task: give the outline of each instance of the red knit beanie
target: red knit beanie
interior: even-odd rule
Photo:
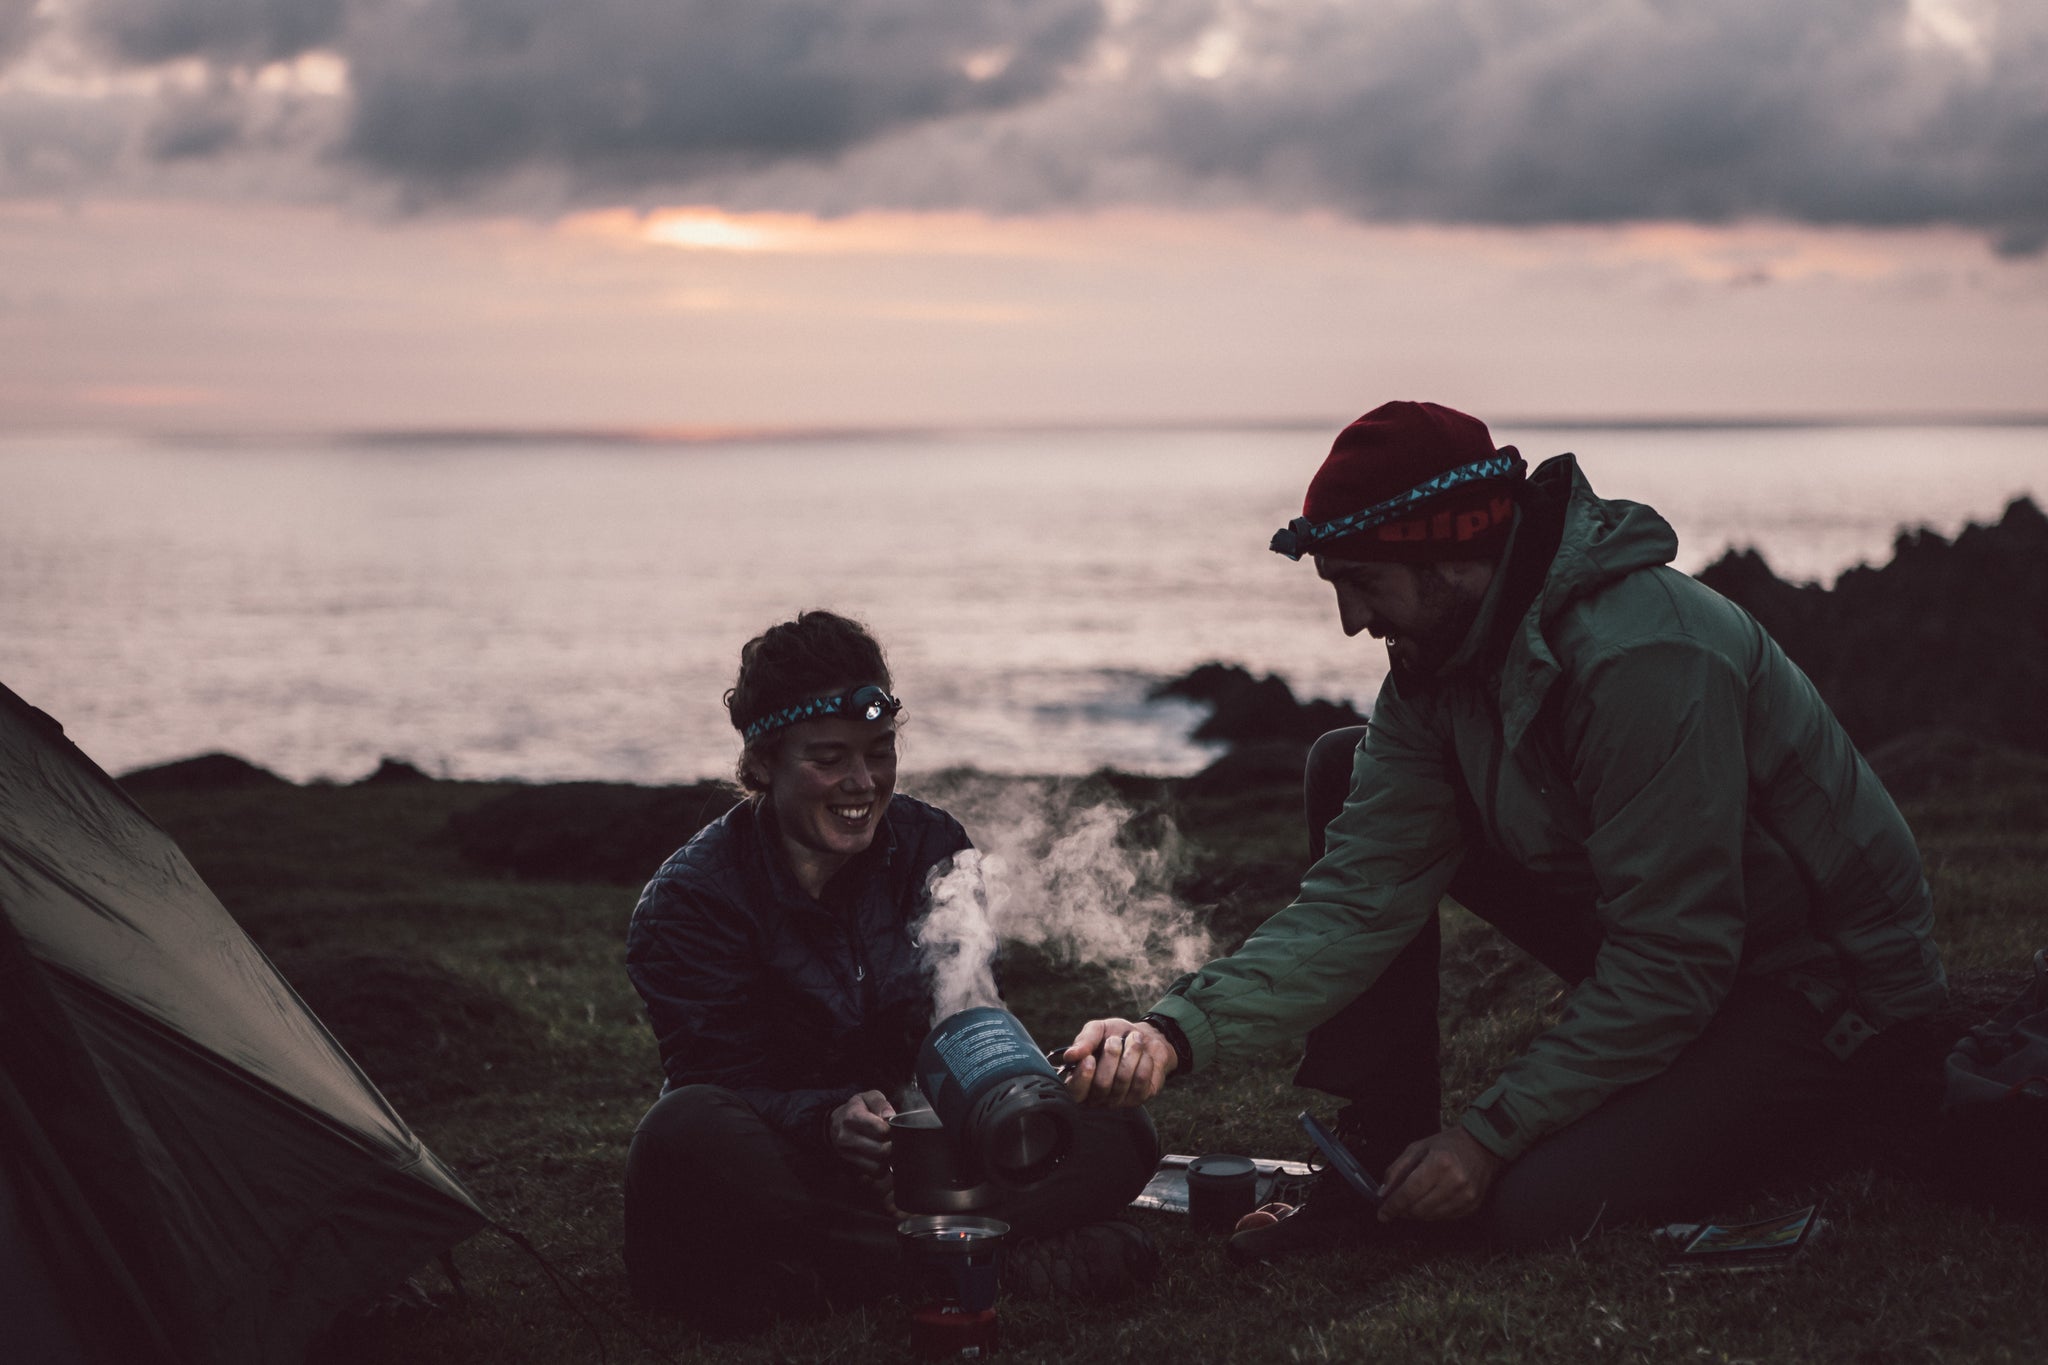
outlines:
[[[1527,468],[1514,447],[1494,448],[1486,424],[1464,413],[1432,403],[1388,402],[1361,417],[1340,432],[1306,494],[1302,516],[1274,536],[1272,549],[1295,559],[1309,553],[1353,560],[1425,561],[1490,558],[1499,551],[1511,528],[1515,498]]]

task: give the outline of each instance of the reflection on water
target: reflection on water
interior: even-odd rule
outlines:
[[[746,636],[804,606],[827,605],[867,620],[887,645],[907,707],[906,764],[913,770],[969,763],[997,771],[1192,770],[1206,755],[1184,739],[1192,711],[1145,704],[1148,683],[1214,657],[1286,674],[1301,692],[1369,701],[1384,668],[1375,646],[1343,638],[1314,571],[1264,551],[1270,532],[1294,513],[1330,433],[1270,430],[945,436],[667,448],[527,444],[495,447],[155,446],[107,440],[0,440],[0,680],[59,717],[85,749],[112,770],[224,747],[294,777],[359,777],[387,752],[452,775],[671,781],[727,771],[734,746],[719,700]],[[1729,544],[1756,545],[1786,575],[1826,579],[1859,560],[1883,560],[1898,527],[1995,519],[2010,496],[2035,491],[2048,461],[2048,427],[1496,430],[1533,461],[1572,448],[1600,492],[1652,503],[1679,528],[1682,568],[1697,569]]]

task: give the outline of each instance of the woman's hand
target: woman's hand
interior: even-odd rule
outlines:
[[[1113,1018],[1092,1021],[1083,1026],[1063,1057],[1074,1069],[1065,1082],[1071,1095],[1081,1103],[1110,1107],[1136,1107],[1156,1096],[1178,1064],[1178,1054],[1164,1035],[1152,1025]]]
[[[889,1120],[895,1113],[893,1106],[880,1091],[870,1090],[854,1095],[831,1112],[827,1127],[829,1143],[836,1154],[855,1169],[869,1184],[887,1192],[890,1174],[890,1135]]]

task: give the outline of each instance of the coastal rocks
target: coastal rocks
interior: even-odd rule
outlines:
[[[1298,701],[1286,681],[1272,674],[1258,679],[1241,666],[1209,661],[1180,677],[1154,687],[1149,694],[1153,699],[1181,698],[1207,705],[1212,713],[1193,731],[1193,739],[1235,745],[1264,742],[1297,745],[1303,749],[1328,730],[1364,723],[1364,718],[1350,704],[1319,699]]]
[[[135,770],[121,776],[117,781],[131,796],[164,791],[197,791],[290,786],[286,779],[236,756],[221,752],[213,752],[163,764]]]
[[[2048,691],[2048,519],[2030,499],[2012,501],[1996,526],[1969,525],[1951,542],[1927,529],[1900,534],[1889,565],[1850,569],[1831,589],[1782,582],[1755,551],[1731,551],[1699,573],[1699,580],[1750,611],[1816,685],[1852,738],[1866,752],[1912,730],[1947,729],[2038,752],[2048,752],[2048,711],[2039,701]]]
[[[486,871],[541,879],[641,885],[697,831],[729,809],[738,797],[731,786],[717,781],[678,787],[646,787],[612,783],[578,782],[522,788],[450,817],[449,829],[464,860]]]
[[[358,781],[357,785],[402,785],[428,783],[434,780],[431,776],[407,761],[386,756],[381,759],[378,768]]]
[[[1228,744],[1228,750],[1200,772],[1180,781],[1178,795],[1199,802],[1234,804],[1257,794],[1298,793],[1309,746],[1326,731],[1363,724],[1365,719],[1351,704],[1318,699],[1300,702],[1286,682],[1277,676],[1256,677],[1241,666],[1211,661],[1152,689],[1151,698],[1183,698],[1208,706],[1211,714],[1193,732],[1192,739]]]

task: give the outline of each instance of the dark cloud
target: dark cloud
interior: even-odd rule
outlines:
[[[145,134],[147,154],[155,160],[168,162],[219,157],[237,147],[243,140],[246,113],[243,103],[227,91],[217,89],[184,94],[164,102]]]
[[[2010,251],[2037,252],[2048,238],[2048,6],[2032,0],[1264,0],[503,0],[86,0],[79,19],[101,50],[135,66],[182,58],[211,74],[207,94],[158,111],[133,139],[142,159],[228,160],[247,154],[252,66],[320,49],[347,66],[349,90],[332,117],[292,125],[335,132],[300,152],[307,168],[348,167],[421,198],[455,202],[545,180],[568,203],[692,194],[838,211],[869,206],[964,206],[1019,211],[1137,201],[1326,208],[1372,220],[1523,224],[1769,217],[1831,224],[1971,226]],[[23,0],[0,0],[0,47],[27,22]]]
[[[1048,95],[1102,29],[1101,0],[407,0],[87,0],[78,22],[98,49],[131,66],[195,59],[217,76],[321,49],[346,61],[353,105],[343,158],[428,196],[458,195],[507,172],[551,171],[587,188],[677,183],[711,168],[830,156],[900,128],[1014,106]],[[187,148],[190,142],[155,137],[150,146]],[[227,125],[216,106],[207,126]]]
[[[349,152],[372,167],[416,181],[455,180],[534,164],[565,167],[580,179],[615,182],[678,176],[709,165],[827,156],[902,126],[1017,105],[1053,90],[1066,65],[1085,52],[1101,21],[1092,0],[585,0],[432,0],[364,28],[350,54],[358,104]]]
[[[1229,183],[1375,218],[1513,224],[1578,223],[1657,218],[1720,221],[1755,215],[1870,226],[1965,222],[2021,243],[2048,224],[2048,25],[2028,0],[1957,6],[1944,15],[1988,19],[1979,27],[1927,28],[1904,3],[1875,0],[1719,0],[1705,5],[1614,0],[1553,6],[1526,2],[1386,7],[1378,15],[1250,34],[1241,61],[1218,79],[1169,82],[1157,92],[1146,133],[1162,158],[1197,181]]]
[[[36,15],[37,0],[0,0],[0,68],[4,68],[8,61],[27,46],[36,34],[39,27]]]
[[[264,62],[292,58],[333,41],[341,32],[346,0],[85,0],[78,14],[83,33],[123,62],[146,65],[190,56],[222,63]]]

